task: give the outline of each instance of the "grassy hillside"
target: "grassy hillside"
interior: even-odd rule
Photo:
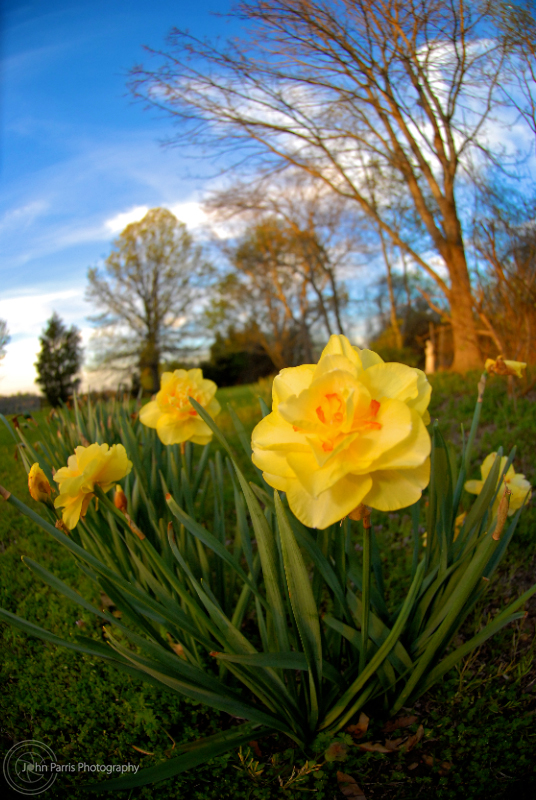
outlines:
[[[174,779],[132,791],[131,797],[195,799],[301,797],[306,789],[319,800],[343,797],[337,785],[337,769],[354,776],[368,798],[464,798],[533,798],[536,697],[535,633],[536,602],[529,603],[526,618],[501,632],[415,705],[410,712],[419,718],[409,730],[423,723],[426,736],[411,752],[382,754],[349,747],[345,761],[325,763],[321,771],[281,791],[271,757],[290,775],[293,764],[302,767],[305,759],[289,746],[289,741],[272,737],[259,743],[257,755],[250,753],[265,771],[256,782],[243,770],[237,753],[228,754]],[[228,725],[225,716],[169,693],[131,679],[90,658],[27,637],[0,623],[1,670],[0,714],[2,755],[16,742],[26,739],[42,740],[56,753],[58,763],[74,762],[149,765],[172,754],[174,745],[213,733]],[[0,501],[0,606],[67,638],[82,628],[87,635],[100,636],[98,622],[36,579],[21,563],[21,554],[36,559],[95,603],[94,589],[65,551],[10,506]],[[498,378],[489,379],[475,453],[473,477],[479,477],[477,464],[500,445],[519,448],[514,467],[536,484],[536,392],[508,399],[505,382]],[[534,502],[525,512],[500,572],[494,576],[484,601],[460,636],[469,636],[489,613],[536,582],[536,515]],[[447,374],[432,377],[434,389],[430,411],[455,449],[461,441],[460,425],[469,426],[474,405],[478,375],[461,377]],[[372,516],[382,552],[389,590],[396,591],[397,580],[409,566],[409,517],[404,512]],[[23,466],[14,458],[15,442],[0,423],[0,483],[29,503]],[[259,418],[257,394],[268,395],[267,384],[219,390],[221,404],[232,403],[249,431]],[[80,787],[92,778],[62,773],[44,798],[87,797]],[[223,411],[219,423],[233,441],[229,415]],[[370,732],[378,731],[384,720],[372,720]],[[37,422],[46,424],[46,410],[35,414]],[[30,423],[25,432],[35,441],[38,435]]]

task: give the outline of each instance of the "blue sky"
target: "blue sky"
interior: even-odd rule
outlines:
[[[4,3],[0,149],[0,318],[7,320],[12,339],[0,368],[0,395],[35,389],[33,364],[39,347],[38,336],[54,309],[69,323],[81,327],[86,344],[91,331],[86,317],[92,310],[84,301],[87,269],[109,253],[112,239],[132,220],[141,218],[147,208],[163,205],[172,209],[191,229],[202,221],[197,203],[213,176],[205,162],[184,161],[178,148],[164,148],[159,144],[171,131],[170,120],[133,102],[126,88],[127,72],[136,63],[149,61],[142,45],[161,47],[171,27],[186,28],[198,36],[228,35],[229,22],[210,13],[227,13],[231,0],[168,1],[118,0],[8,0]]]

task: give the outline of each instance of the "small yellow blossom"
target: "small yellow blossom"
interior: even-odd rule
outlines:
[[[515,472],[511,464],[504,478],[504,484],[511,492],[508,516],[511,516],[522,506],[526,499],[529,500],[532,487],[523,474]],[[492,467],[496,457],[495,451],[487,456],[481,466],[481,472],[482,480],[470,480],[465,483],[465,487],[466,491],[478,495],[481,491]],[[492,508],[492,514],[494,517],[497,512],[503,492],[499,491]],[[501,459],[500,474],[502,474],[508,458],[504,455]]]
[[[193,408],[188,398],[192,397],[214,418],[221,410],[218,402],[214,396],[218,387],[214,382],[203,378],[202,369],[194,369],[188,370],[181,369],[162,374],[161,387],[154,400],[142,407],[139,414],[140,421],[148,427],[155,428],[160,439],[164,444],[169,445],[191,441],[198,444],[208,444],[213,436],[210,429]]]
[[[34,500],[40,502],[48,503],[52,490],[49,482],[44,472],[36,461],[32,466],[28,475],[28,481],[29,493]]]
[[[455,519],[454,534],[453,538],[454,542],[457,539],[465,521],[467,514],[466,512],[461,512]]]
[[[380,510],[391,511],[411,505],[420,497],[430,478],[430,437],[425,426],[429,421],[427,409],[432,388],[423,372],[399,363],[384,363],[381,357],[371,351],[355,349],[344,335],[332,335],[317,364],[309,364],[282,370],[274,380],[272,412],[257,425],[252,434],[253,462],[261,469],[268,484],[286,493],[291,510],[306,525],[322,529],[350,514],[361,504]]]
[[[119,480],[126,476],[132,468],[132,463],[127,457],[126,450],[122,444],[116,444],[111,447],[107,444],[100,445],[95,443],[87,447],[79,446],[75,448],[75,454],[69,457],[68,466],[62,468],[56,472],[54,479],[59,485],[59,495],[56,499],[54,504],[56,508],[63,508],[62,517],[64,523],[71,531],[79,521],[80,516],[85,516],[90,502],[94,495],[94,489],[97,484],[105,493]]]
[[[490,374],[506,376],[512,375],[521,378],[523,377],[523,370],[527,366],[525,362],[512,361],[503,359],[502,355],[498,355],[497,359],[487,359],[485,363],[485,370]]]

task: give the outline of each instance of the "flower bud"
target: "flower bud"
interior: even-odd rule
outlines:
[[[499,504],[495,529],[492,535],[493,540],[499,541],[506,523],[508,515],[510,502],[510,496],[512,495],[512,491],[505,485],[504,493]]]
[[[128,506],[127,503],[127,498],[125,494],[120,485],[116,485],[116,488],[114,496],[114,503],[115,507],[122,511],[126,511]]]
[[[28,484],[30,495],[35,501],[48,503],[52,490],[49,482],[45,474],[37,462],[32,465],[32,466],[28,475]]]

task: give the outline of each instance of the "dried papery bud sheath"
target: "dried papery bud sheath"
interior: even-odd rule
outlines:
[[[66,535],[70,535],[71,531],[63,521],[64,520],[56,520],[55,525],[56,528],[61,531]]]
[[[495,541],[499,541],[505,526],[507,520],[510,502],[511,490],[505,487],[503,495],[500,502],[497,514],[497,522],[492,537]]]
[[[348,514],[348,518],[354,521],[358,521],[365,520],[368,516],[369,520],[370,518],[371,509],[362,503],[361,503],[352,511]]]
[[[525,362],[519,362],[511,360],[504,360],[503,356],[499,355],[496,359],[487,359],[485,363],[485,368],[488,373],[503,376],[515,376],[521,378],[523,377],[523,371],[527,366]]]
[[[4,487],[0,485],[0,494],[6,502],[7,501],[8,501],[11,495],[11,493],[4,488]]]
[[[141,540],[146,539],[145,535],[137,526],[128,514],[124,511],[124,515],[128,523],[130,530]]]

